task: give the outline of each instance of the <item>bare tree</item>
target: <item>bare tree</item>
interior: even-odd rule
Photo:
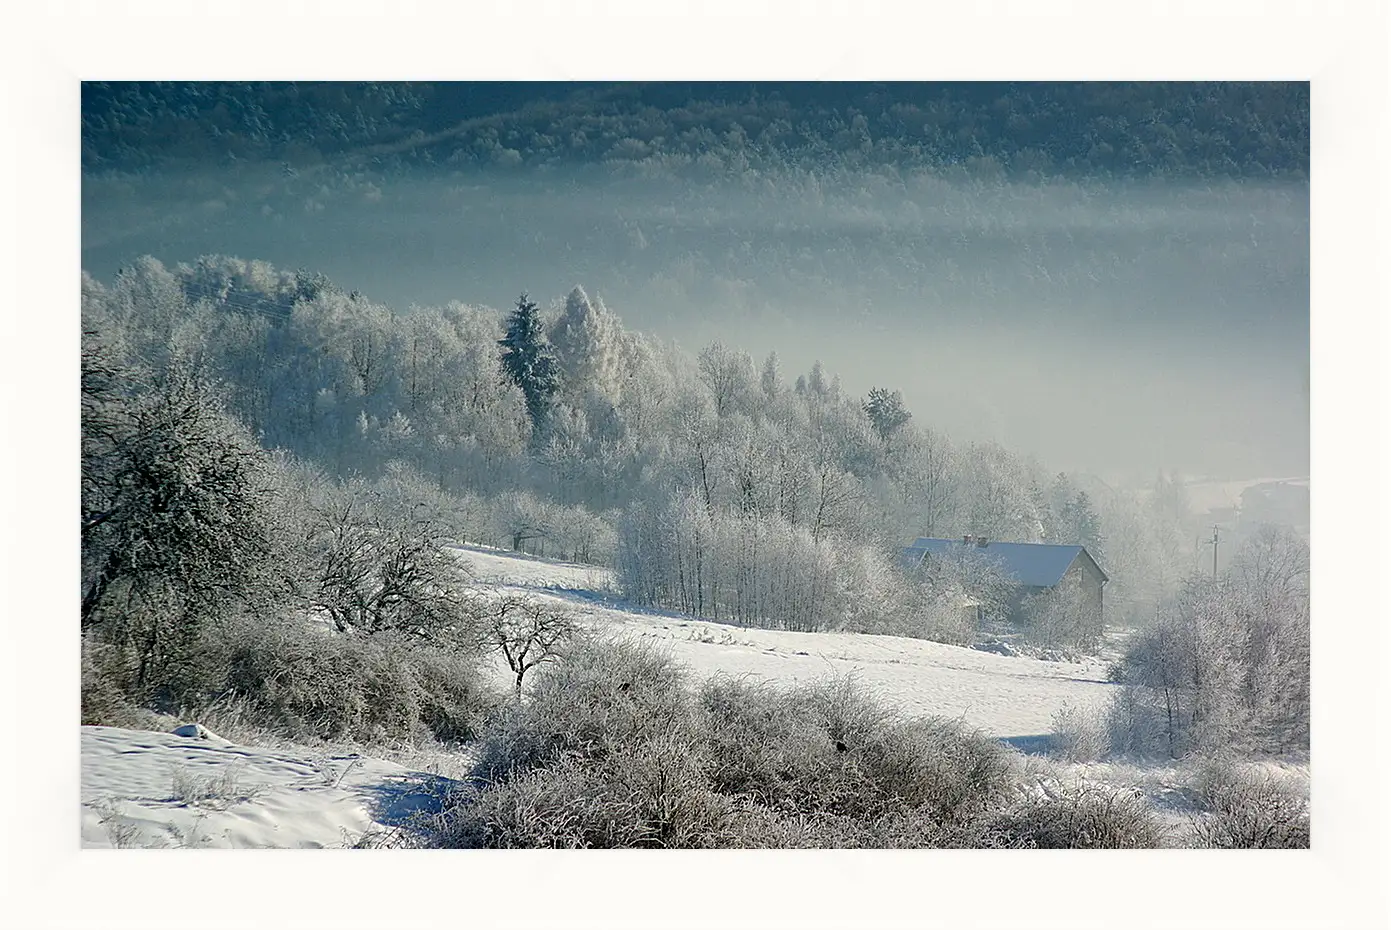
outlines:
[[[443,550],[448,538],[447,529],[433,514],[427,501],[386,501],[377,490],[355,481],[336,488],[314,508],[308,535],[310,590],[309,605],[326,613],[340,632],[371,634],[390,630],[430,640],[468,634],[472,614],[462,592],[468,576],[460,563]]]
[[[533,599],[512,595],[504,595],[484,608],[486,619],[486,634],[500,650],[515,678],[515,694],[520,699],[525,675],[531,669],[554,658],[562,644],[577,632],[577,625],[568,613],[550,607]]]

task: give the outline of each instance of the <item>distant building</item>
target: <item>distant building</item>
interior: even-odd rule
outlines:
[[[931,558],[956,558],[966,552],[985,556],[1016,589],[1008,610],[1011,620],[1020,621],[1020,609],[1026,600],[1040,594],[1055,596],[1064,591],[1081,591],[1083,605],[1094,610],[1099,621],[1103,611],[1103,589],[1109,578],[1083,546],[1027,543],[993,542],[984,537],[966,536],[959,539],[919,538],[901,554],[905,568],[915,569]]]

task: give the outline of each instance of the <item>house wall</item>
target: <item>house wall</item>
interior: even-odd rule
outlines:
[[[1028,621],[1023,612],[1024,605],[1030,598],[1041,593],[1053,596],[1071,588],[1081,588],[1086,601],[1099,616],[1104,616],[1103,589],[1103,579],[1094,567],[1079,557],[1062,577],[1057,585],[1050,587],[1022,586],[1017,588],[1009,603],[1007,613],[1011,623],[1022,624]]]
[[[1058,586],[1071,585],[1081,587],[1087,602],[1099,615],[1103,615],[1103,579],[1091,563],[1079,557],[1064,575]]]

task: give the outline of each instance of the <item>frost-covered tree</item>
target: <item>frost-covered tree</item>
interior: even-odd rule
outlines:
[[[444,550],[451,534],[430,499],[393,498],[357,478],[333,487],[316,489],[312,503],[305,548],[308,581],[307,606],[324,613],[340,633],[363,635],[392,632],[428,641],[466,642],[476,633],[464,590],[468,577],[461,563]]]
[[[1021,606],[1027,637],[1033,644],[1048,648],[1078,649],[1093,652],[1100,644],[1105,630],[1102,612],[1084,589],[1069,577],[1052,590],[1037,594],[1025,600]]]
[[[1309,736],[1310,694],[1309,589],[1309,542],[1292,528],[1265,525],[1236,551],[1229,571],[1243,608],[1242,615],[1246,628],[1244,698],[1250,704],[1256,745],[1278,749],[1307,747]]]
[[[1066,544],[1079,544],[1085,546],[1093,557],[1101,564],[1104,560],[1102,531],[1100,518],[1089,494],[1077,488],[1071,478],[1064,473],[1059,473],[1052,482],[1044,507],[1047,513],[1050,540]]]
[[[700,379],[707,389],[714,403],[715,416],[723,417],[737,410],[747,412],[754,385],[754,369],[752,359],[747,353],[728,347],[717,341],[701,351],[698,360]]]
[[[708,511],[699,496],[683,493],[652,504],[630,508],[618,535],[617,575],[624,594],[639,603],[666,606],[716,620],[763,627],[802,630],[852,629],[903,632],[907,602],[901,582],[883,551],[828,533],[816,539],[808,527],[797,527],[780,518]]]
[[[567,296],[562,310],[551,331],[550,340],[553,345],[562,389],[578,402],[590,394],[611,404],[616,403],[622,389],[623,373],[622,369],[623,330],[617,318],[598,300],[591,300],[582,288],[576,285]]]
[[[1309,747],[1309,606],[1304,559],[1308,548],[1295,533],[1271,529],[1236,554],[1232,568],[1215,579],[1199,573],[1190,576],[1176,596],[1164,604],[1154,622],[1132,638],[1120,670],[1124,689],[1112,711],[1119,748],[1182,755],[1189,753],[1278,752]]]
[[[896,539],[910,539],[919,536],[940,536],[949,529],[955,530],[955,512],[960,503],[959,480],[954,449],[946,436],[929,429],[919,430],[909,426],[903,429],[898,440],[885,457],[884,483],[881,501],[886,511],[883,521],[886,527],[894,527]]]
[[[92,334],[84,348],[83,368],[82,629],[125,651],[136,663],[134,687],[143,688],[188,649],[200,624],[236,603],[252,603],[266,592],[264,571],[270,547],[271,517],[265,493],[265,457],[246,429],[226,414],[207,380],[178,364],[158,373],[112,365],[103,358],[98,335]]]
[[[679,395],[673,410],[673,444],[677,457],[675,463],[679,484],[698,493],[707,511],[712,514],[716,511],[721,473],[717,465],[717,454],[720,426],[712,403],[706,393],[688,390]]]
[[[187,316],[188,305],[183,288],[177,276],[158,260],[149,256],[142,256],[129,266],[120,270],[111,286],[104,295],[104,311],[128,345],[133,357],[155,371],[165,369],[174,361],[176,337]]]
[[[526,673],[538,666],[554,660],[565,643],[577,634],[579,627],[570,614],[533,599],[505,593],[499,598],[479,602],[476,609],[483,616],[484,634],[490,644],[501,652],[513,676],[515,697],[520,701]]]
[[[766,401],[775,401],[783,391],[779,359],[776,352],[770,352],[763,362],[760,374],[760,388]]]
[[[995,443],[971,443],[965,447],[959,459],[962,488],[962,505],[959,512],[964,532],[1002,541],[1031,542],[1041,541],[1043,530],[1028,472],[1021,461],[1007,450]]]

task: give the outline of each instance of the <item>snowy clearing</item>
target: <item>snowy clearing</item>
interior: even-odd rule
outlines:
[[[1112,691],[1103,662],[1054,662],[998,654],[911,638],[850,633],[809,633],[758,629],[699,620],[670,612],[636,610],[609,593],[612,575],[602,568],[513,556],[498,550],[460,549],[456,554],[471,568],[477,580],[498,585],[499,589],[552,601],[576,613],[596,632],[656,642],[689,667],[697,680],[717,674],[748,675],[789,684],[849,673],[906,716],[934,715],[961,719],[999,738],[1048,734],[1053,715],[1065,702],[1075,707],[1097,707]]]

